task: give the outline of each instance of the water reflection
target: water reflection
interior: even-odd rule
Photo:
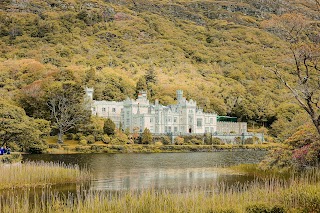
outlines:
[[[225,182],[228,184],[250,181],[254,177],[245,176],[231,173],[225,169],[219,169],[218,167],[243,163],[256,163],[262,159],[265,154],[265,151],[255,151],[248,150],[244,151],[223,152],[205,153],[170,153],[148,154],[84,154],[62,155],[25,155],[23,159],[37,161],[41,160],[46,161],[64,162],[68,164],[78,164],[82,167],[86,166],[89,169],[94,173],[95,178],[90,185],[90,190],[106,190],[110,191],[127,190],[136,190],[152,188],[159,189],[163,188],[170,189],[178,189],[191,187],[206,186],[212,185],[221,182]]]

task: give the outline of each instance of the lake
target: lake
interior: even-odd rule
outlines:
[[[24,155],[24,161],[44,161],[63,162],[67,164],[77,164],[81,167],[86,167],[93,173],[95,178],[90,183],[90,190],[105,190],[110,191],[133,190],[147,189],[151,188],[158,189],[167,189],[180,190],[186,188],[211,186],[222,182],[228,184],[234,184],[241,183],[253,180],[254,177],[232,173],[220,167],[240,164],[257,163],[265,156],[266,151],[245,150],[238,150],[236,151],[206,152],[184,153],[172,153],[132,154],[54,154]]]

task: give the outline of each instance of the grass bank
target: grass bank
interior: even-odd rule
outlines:
[[[173,212],[190,212],[194,213],[201,212],[240,213],[275,212],[279,213],[286,212],[320,212],[320,187],[319,180],[320,174],[319,170],[313,170],[298,177],[294,176],[285,182],[281,179],[275,178],[263,183],[258,181],[247,184],[236,185],[230,188],[223,184],[214,187],[210,190],[206,189],[197,188],[190,190],[182,190],[179,192],[172,192],[168,190],[157,191],[152,189],[140,192],[135,191],[121,192],[115,194],[106,192],[86,192],[80,191],[75,195],[70,194],[66,196],[61,196],[51,193],[35,197],[35,201],[34,205],[25,201],[28,193],[17,195],[13,192],[8,192],[10,196],[6,196],[0,197],[0,205],[3,212],[89,212],[153,212],[158,213]]]
[[[90,180],[91,176],[89,172],[85,170],[80,169],[77,165],[66,165],[63,163],[59,163],[29,162],[24,163],[6,164],[0,165],[0,170],[2,174],[0,177],[0,189],[10,188],[31,187],[42,185],[62,184],[69,183],[82,182],[88,180]]]
[[[78,144],[77,141],[71,140],[67,140],[62,144],[57,144],[56,141],[51,141],[48,144],[49,148],[47,150],[48,153],[56,154],[77,153],[159,153],[182,152],[206,152],[227,151],[242,150],[246,149],[257,150],[268,150],[276,147],[282,144],[271,143],[265,144],[258,144],[236,145],[227,144],[221,145],[159,145],[153,144],[149,145],[137,144],[126,144],[122,145],[112,144],[105,144],[101,142],[96,142],[92,144],[82,145]]]

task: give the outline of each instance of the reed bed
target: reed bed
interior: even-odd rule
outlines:
[[[89,172],[85,169],[80,169],[78,165],[67,165],[63,163],[43,162],[25,162],[27,163],[9,164],[1,165],[0,168],[1,173],[0,178],[0,189],[9,188],[26,187],[30,187],[42,185],[71,183],[80,182],[90,180],[91,176]]]
[[[206,188],[196,188],[189,190],[182,190],[178,192],[174,192],[167,190],[157,190],[131,191],[112,193],[111,192],[78,190],[74,195],[70,193],[66,195],[45,191],[39,195],[35,195],[32,202],[29,201],[29,195],[27,190],[25,193],[17,193],[10,191],[5,195],[0,195],[0,206],[1,212],[7,213],[12,212],[18,213],[27,212],[32,212],[36,213],[45,212],[63,212],[67,213],[72,212],[140,212],[166,213],[164,212],[180,213],[215,212],[234,213],[275,212],[320,212],[320,186],[319,181],[320,173],[318,170],[309,172],[299,176],[293,176],[288,180],[274,178],[264,182],[259,181],[255,181],[251,183],[235,185],[231,188],[223,184],[216,186],[209,190]]]

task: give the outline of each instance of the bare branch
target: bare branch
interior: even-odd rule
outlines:
[[[305,103],[300,99],[299,95],[289,84],[283,77],[281,73],[277,69],[277,68],[273,69],[272,70],[279,80],[281,80],[281,81],[292,93],[301,106],[309,113],[310,110],[308,108],[306,104],[305,106]]]

